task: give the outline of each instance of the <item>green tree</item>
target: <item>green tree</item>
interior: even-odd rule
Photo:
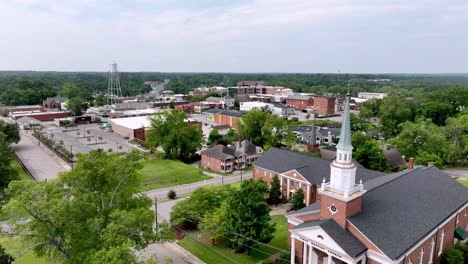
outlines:
[[[71,111],[73,116],[78,116],[82,115],[83,111],[87,109],[88,104],[84,102],[82,98],[78,97],[75,97],[68,99],[65,104],[67,109]]]
[[[12,151],[7,141],[6,140],[6,136],[2,133],[0,131],[0,176],[1,174],[0,181],[0,188],[6,188],[11,181],[17,178],[14,170],[12,169],[11,164],[13,160]]]
[[[266,150],[270,147],[277,147],[284,143],[291,144],[294,142],[294,135],[289,130],[288,125],[286,120],[280,117],[276,116],[257,108],[254,108],[243,116],[241,121],[238,126],[239,133],[242,138],[252,140],[253,144],[264,147]]]
[[[60,92],[59,93],[61,96],[69,98],[80,97],[81,91],[79,85],[73,82],[67,82],[65,83],[64,83],[62,88]]]
[[[94,101],[96,106],[103,106],[107,104],[107,97],[101,94],[96,96],[95,101]]]
[[[463,252],[455,247],[450,247],[446,249],[445,249],[440,257],[440,264],[459,264],[466,263],[465,260]]]
[[[269,203],[277,205],[278,204],[281,202],[281,187],[279,179],[277,175],[275,175],[271,184],[269,191],[269,197],[268,201]]]
[[[373,139],[370,135],[362,132],[355,132],[352,136],[352,144],[354,147],[353,154],[353,158],[360,164],[366,168],[375,170],[384,171],[389,171],[390,167],[384,155],[383,149],[378,145],[377,141]]]
[[[395,136],[400,132],[401,128],[399,125],[407,121],[413,121],[414,116],[413,111],[413,106],[411,102],[403,98],[389,96],[384,98],[380,107],[380,111],[381,123],[380,129],[386,139],[391,138]]]
[[[2,120],[0,120],[0,133],[2,133],[5,135],[5,139],[8,144],[17,143],[20,141],[19,127],[18,124],[14,123],[8,123]]]
[[[226,201],[227,205],[224,217],[225,220],[224,227],[231,236],[235,246],[237,246],[239,251],[245,249],[245,245],[249,247],[255,244],[254,240],[267,243],[272,239],[276,228],[274,223],[270,223],[271,218],[269,214],[270,210],[263,196],[268,192],[265,181],[250,179],[242,182],[240,190],[235,191]]]
[[[452,117],[453,118],[448,118],[446,122],[445,131],[447,134],[454,147],[453,150],[453,159],[454,163],[461,163],[465,160],[468,153],[468,113],[462,113],[458,118]]]
[[[224,144],[227,142],[224,142],[223,137],[219,132],[217,129],[212,129],[209,134],[207,144],[209,146],[213,146],[217,141],[220,144]]]
[[[15,258],[13,257],[7,253],[6,253],[4,248],[0,244],[0,264],[10,264],[14,262]]]
[[[298,189],[294,194],[292,200],[293,210],[298,210],[304,207],[305,207],[304,200],[304,194],[302,189]]]
[[[445,102],[435,101],[429,101],[431,102],[426,102],[421,104],[418,110],[419,114],[421,117],[430,118],[435,125],[441,126],[445,125],[445,123],[447,119],[455,114],[455,110],[451,104]]]
[[[383,100],[381,99],[371,99],[362,103],[360,110],[360,116],[363,118],[370,118],[375,117],[380,115],[380,107]]]
[[[247,139],[252,141],[252,143],[258,146],[264,146],[266,140],[263,136],[262,129],[266,122],[269,116],[269,114],[257,108],[254,108],[242,117],[242,121],[238,125],[238,130],[240,135],[243,139]]]
[[[155,149],[160,145],[164,151],[164,157],[170,159],[179,159],[184,161],[188,161],[194,157],[196,151],[201,148],[203,140],[202,132],[200,127],[195,125],[189,125],[185,122],[186,118],[186,114],[177,110],[168,111],[154,114],[151,118],[151,126],[148,133],[148,140],[149,146]]]
[[[447,138],[444,129],[435,125],[428,119],[418,119],[415,123],[411,122],[406,122],[400,125],[401,132],[399,133],[397,137],[393,138],[388,141],[389,145],[394,146],[404,155],[407,157],[415,157],[416,162],[420,156],[419,162],[422,162],[422,157],[427,157],[432,154],[438,157],[438,160],[446,162],[450,160],[453,152],[454,146]],[[415,163],[422,164],[417,162]]]
[[[214,212],[225,201],[232,191],[229,185],[221,185],[219,186],[210,186],[197,188],[190,197],[175,204],[170,214],[171,223],[176,224],[183,224],[181,223],[198,225],[206,215]]]
[[[291,132],[285,119],[275,115],[269,114],[267,117],[266,121],[261,129],[263,140],[264,138],[264,148],[267,149],[271,147],[278,147],[285,142],[288,146],[292,145],[295,140],[295,136]]]
[[[169,105],[170,110],[171,109],[175,109],[175,105],[174,101],[171,101]]]
[[[224,203],[218,208],[214,212],[206,213],[198,226],[201,232],[212,240],[212,244],[215,245],[215,241],[218,237],[225,236],[226,232],[223,226],[225,220],[224,218],[227,205],[228,204]]]
[[[100,149],[85,155],[79,155],[78,162],[74,169],[59,175],[58,179],[52,181],[36,182],[25,180],[11,182],[7,191],[11,198],[5,208],[9,215],[14,234],[21,236],[24,241],[32,246],[36,255],[48,257],[66,263],[139,263],[133,251],[145,248],[149,243],[159,240],[168,238],[168,224],[160,224],[158,230],[153,230],[154,214],[150,208],[152,204],[151,199],[141,193],[141,177],[137,170],[141,168],[140,160],[142,155],[137,152],[131,152],[122,158],[117,154],[108,154]]]

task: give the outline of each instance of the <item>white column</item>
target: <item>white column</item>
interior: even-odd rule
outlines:
[[[291,259],[290,263],[293,264],[295,264],[295,237],[293,236],[291,236]]]
[[[310,198],[311,186],[309,183],[307,186],[307,193],[306,202],[306,206],[309,206],[310,202]]]
[[[312,245],[308,245],[309,247],[308,262],[308,264],[313,264],[312,261],[312,255],[313,249]]]
[[[365,253],[361,261],[361,264],[365,264],[366,262],[366,256]]]
[[[303,244],[303,258],[302,262],[303,264],[307,264],[306,260],[307,256],[307,245],[304,241]]]
[[[327,264],[332,264],[332,256],[329,254],[328,253]]]
[[[287,198],[289,201],[290,197],[290,180],[291,179],[287,178]]]

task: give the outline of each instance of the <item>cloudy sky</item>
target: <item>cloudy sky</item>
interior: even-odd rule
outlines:
[[[277,72],[430,73],[468,72],[468,0],[462,0],[225,0],[0,0],[0,70],[106,71],[109,63],[116,61],[122,71],[218,72]]]

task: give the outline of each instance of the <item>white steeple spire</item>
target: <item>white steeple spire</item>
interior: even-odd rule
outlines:
[[[350,194],[359,191],[359,186],[355,183],[356,166],[352,160],[352,152],[353,148],[351,142],[351,133],[349,101],[350,96],[348,92],[346,99],[342,125],[341,129],[339,142],[336,147],[337,148],[336,159],[331,164],[330,187],[336,192],[341,194],[346,197]]]

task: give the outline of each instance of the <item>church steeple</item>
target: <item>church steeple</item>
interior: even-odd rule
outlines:
[[[336,147],[337,149],[346,150],[352,150],[353,148],[351,142],[351,132],[350,117],[349,96],[349,92],[346,97],[345,106],[342,125],[340,133],[340,138],[338,143]]]
[[[350,117],[349,94],[347,94],[346,98],[342,124],[339,142],[337,145],[336,159],[331,164],[329,189],[334,193],[344,197],[349,197],[349,195],[361,190],[362,185],[358,185],[355,181],[356,171],[356,166],[352,159],[352,151],[353,149],[351,141],[352,136],[351,133]]]

